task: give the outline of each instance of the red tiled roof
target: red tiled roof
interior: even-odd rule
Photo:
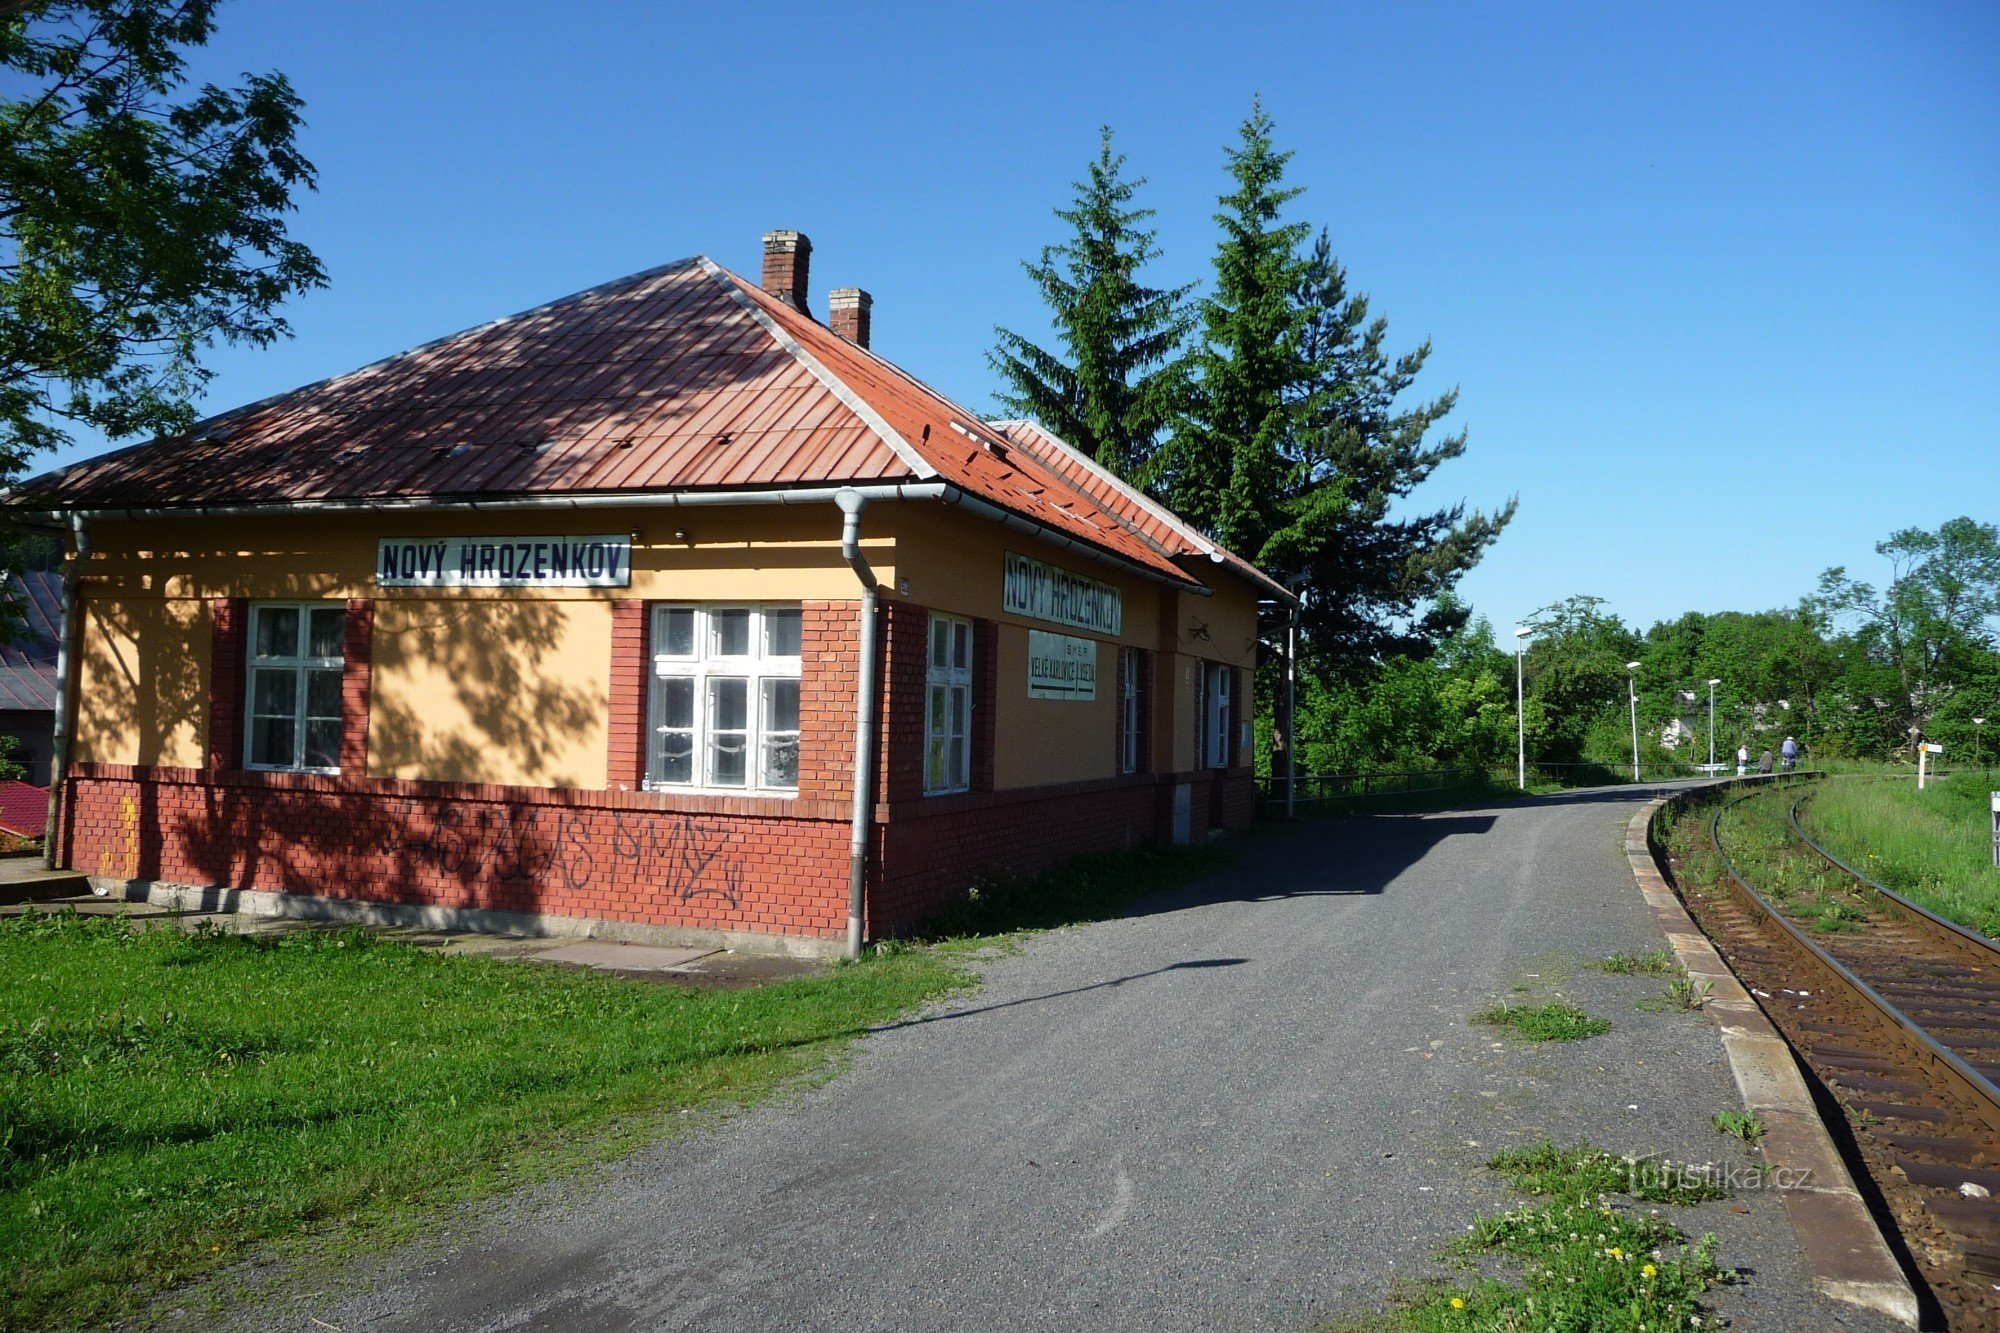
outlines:
[[[48,790],[19,780],[0,781],[0,831],[31,838],[41,836],[46,829]]]
[[[1214,542],[1178,516],[1037,423],[1024,420],[1005,420],[988,423],[996,430],[1049,465],[1063,477],[1150,540],[1177,558],[1200,558],[1223,564],[1242,577],[1283,598],[1290,599],[1290,591],[1246,560]]]
[[[1173,560],[1189,548],[1182,531],[1106,488],[1063,446],[1036,441],[1025,447],[911,376],[703,257],[616,281],[413,349],[367,367],[210,418],[185,436],[122,449],[29,481],[10,502],[59,508],[125,509],[370,500],[465,500],[506,496],[770,488],[935,480],[1177,582],[1200,583]]]
[[[49,572],[31,571],[6,577],[5,597],[20,608],[22,617],[20,638],[12,642],[0,643],[0,711],[53,711],[55,704],[55,667],[59,636],[60,610],[60,576]]]

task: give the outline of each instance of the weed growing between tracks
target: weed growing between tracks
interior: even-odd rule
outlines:
[[[117,918],[35,914],[0,921],[0,1294],[0,1330],[104,1326],[151,1297],[274,1244],[278,1255],[336,1265],[344,1254],[391,1243],[436,1217],[439,1207],[563,1173],[672,1132],[683,1111],[749,1102],[824,1070],[847,1040],[974,982],[963,961],[1026,930],[1109,914],[1134,896],[1212,868],[1219,855],[1148,852],[1085,859],[966,910],[951,941],[896,945],[824,973],[746,990],[706,990],[422,949],[356,928],[271,937],[139,928]]]
[[[1716,1263],[1717,1238],[1711,1234],[1694,1243],[1656,1208],[1641,1212],[1616,1196],[1683,1206],[1726,1196],[1726,1191],[1698,1171],[1649,1158],[1626,1158],[1583,1145],[1563,1151],[1546,1142],[1534,1148],[1499,1155],[1488,1163],[1523,1191],[1546,1200],[1480,1219],[1446,1254],[1467,1263],[1493,1255],[1520,1265],[1519,1279],[1486,1278],[1465,1286],[1437,1281],[1404,1294],[1390,1324],[1417,1333],[1441,1333],[1446,1330],[1557,1330],[1563,1333],[1701,1327],[1700,1294],[1734,1275]]]
[[[1510,1027],[1523,1039],[1537,1042],[1582,1040],[1612,1031],[1612,1024],[1572,1004],[1556,1001],[1540,1004],[1520,1005],[1503,1002],[1473,1016],[1473,1021],[1489,1025]]]

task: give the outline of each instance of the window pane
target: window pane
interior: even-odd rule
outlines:
[[[796,735],[783,736],[767,736],[764,742],[763,760],[760,784],[767,787],[794,788],[798,785],[798,765],[799,743]]]
[[[794,679],[763,681],[763,702],[762,725],[764,730],[776,732],[796,732],[799,728],[800,683]]]
[[[661,728],[690,729],[694,726],[694,681],[692,677],[664,678],[659,684],[659,714],[654,725]]]
[[[953,625],[953,647],[952,666],[957,669],[970,669],[970,626],[960,623]]]
[[[308,721],[306,729],[306,749],[303,763],[304,767],[335,769],[339,768],[340,739],[341,725],[338,720],[315,719]]]
[[[710,743],[710,781],[717,786],[745,786],[747,737],[742,733],[712,735]]]
[[[951,734],[955,737],[963,737],[968,733],[969,690],[963,686],[951,689]]]
[[[928,744],[926,787],[935,790],[945,786],[944,765],[945,744],[941,738],[933,735]]]
[[[309,717],[338,720],[342,714],[342,673],[334,670],[313,670],[307,672],[307,713]]]
[[[274,718],[253,717],[250,762],[257,765],[279,767],[291,767],[295,761],[294,747],[295,723],[291,716]]]
[[[660,615],[659,627],[660,643],[655,646],[656,653],[677,657],[693,657],[695,653],[695,612],[690,608],[666,608]]]
[[[344,654],[345,611],[342,607],[312,608],[310,613],[307,655],[322,658],[341,658]]]
[[[252,713],[258,715],[280,715],[289,719],[296,714],[298,677],[295,670],[283,668],[277,669],[262,668],[253,670]]]
[[[750,654],[750,613],[746,610],[725,610],[710,613],[711,636],[711,654],[717,656],[742,657]]]
[[[665,732],[660,737],[660,760],[659,781],[685,785],[694,782],[694,738],[691,732]]]
[[[257,657],[293,657],[298,655],[299,643],[299,610],[293,607],[261,607],[256,609],[256,623],[254,637],[254,650]]]
[[[934,617],[931,622],[931,664],[935,667],[944,667],[948,665],[948,656],[950,627],[949,622]]]
[[[968,771],[966,741],[961,737],[955,737],[950,743],[950,786],[961,787],[968,785]]]
[[[801,616],[798,610],[765,610],[764,615],[765,645],[764,652],[766,657],[797,657],[801,654],[802,638]]]
[[[716,678],[710,680],[708,725],[711,731],[741,731],[748,727],[747,693],[747,681],[741,678]]]

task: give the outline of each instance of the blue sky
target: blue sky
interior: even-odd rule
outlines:
[[[1019,261],[1061,235],[1052,217],[1109,123],[1158,216],[1161,284],[1207,278],[1223,146],[1260,94],[1306,191],[1294,215],[1330,228],[1336,250],[1402,346],[1430,337],[1436,348],[1421,390],[1458,386],[1471,449],[1418,494],[1424,503],[1490,506],[1518,493],[1521,515],[1462,590],[1499,627],[1572,592],[1605,596],[1628,621],[1793,603],[1830,563],[1874,571],[1874,541],[1962,513],[2000,518],[2000,7],[1986,4],[1537,5],[596,5],[446,4],[261,5],[236,2],[196,66],[203,78],[274,68],[288,74],[308,105],[303,146],[321,173],[294,226],[330,270],[331,286],[292,305],[296,340],[268,350],[220,349],[206,408],[218,411],[595,283],[699,251],[754,277],[763,230],[791,226],[813,237],[816,309],[829,286],[860,285],[874,293],[876,349],[974,407],[990,404],[992,328],[1046,328]]]

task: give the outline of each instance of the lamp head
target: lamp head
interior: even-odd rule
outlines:
[[[1530,635],[1535,631],[1530,627],[1519,627],[1514,632],[1514,637],[1518,640],[1526,637]]]
[[[1640,668],[1642,664],[1636,661],[1626,663],[1626,669],[1630,672],[1637,672]]]
[[[1720,678],[1715,678],[1713,679],[1709,679],[1706,683],[1711,687],[1718,685],[1722,682]]]

